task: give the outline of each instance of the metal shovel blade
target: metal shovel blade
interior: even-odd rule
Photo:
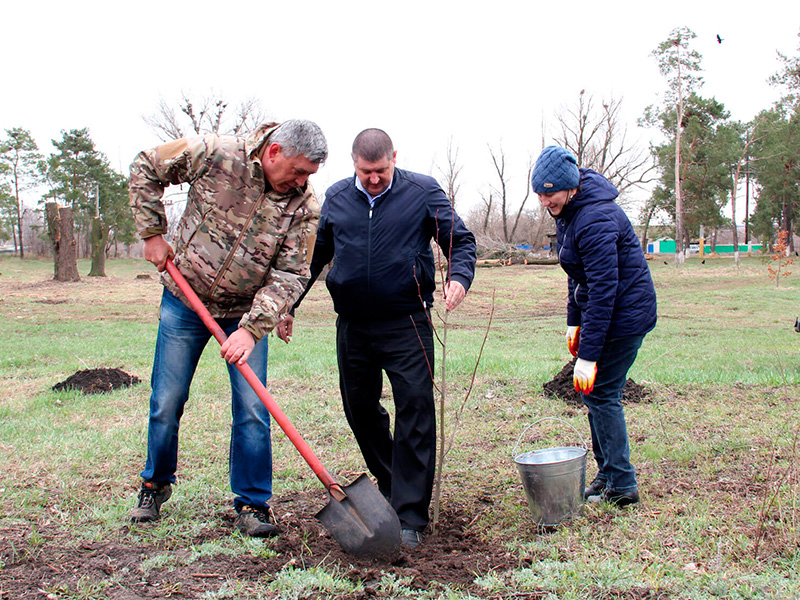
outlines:
[[[399,518],[392,507],[366,474],[362,474],[351,484],[342,488],[347,497],[340,501],[331,496],[328,503],[316,516],[346,552],[355,555],[367,556],[389,560],[397,556],[400,548],[401,536],[401,528]]]

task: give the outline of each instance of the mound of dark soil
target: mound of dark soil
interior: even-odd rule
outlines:
[[[129,374],[117,368],[111,369],[102,368],[98,369],[91,369],[78,371],[65,380],[56,384],[51,388],[55,391],[70,390],[77,390],[87,394],[105,393],[123,387],[127,387],[141,382],[139,378]]]
[[[545,394],[552,397],[559,398],[567,402],[580,405],[582,402],[580,395],[574,388],[573,377],[573,370],[576,358],[568,362],[554,378],[543,385],[543,390]],[[650,394],[646,387],[637,383],[633,379],[628,378],[624,387],[622,400],[623,404],[643,402],[649,400]]]

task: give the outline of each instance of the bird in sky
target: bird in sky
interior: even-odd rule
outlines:
[[[716,36],[717,41],[721,44],[723,40],[718,33]]]

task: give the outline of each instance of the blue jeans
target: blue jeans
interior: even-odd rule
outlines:
[[[199,359],[211,335],[199,317],[170,292],[164,288],[152,376],[146,465],[140,476],[145,480],[160,483],[174,483],[177,464],[179,423],[189,396],[189,390]],[[232,392],[232,426],[229,459],[230,485],[235,496],[234,505],[237,510],[244,504],[260,507],[267,506],[272,494],[272,460],[269,412],[235,366],[225,363],[228,368]],[[267,337],[263,337],[256,345],[247,362],[262,383],[266,382],[268,350]],[[238,328],[239,318],[216,320],[227,336]]]
[[[637,487],[635,470],[630,461],[630,451],[623,406],[621,400],[629,369],[633,364],[645,336],[627,336],[606,341],[597,364],[597,374],[593,391],[589,394],[580,394],[588,409],[588,418],[591,431],[593,452],[598,466],[598,477],[606,481],[609,489],[622,492],[631,491]]]

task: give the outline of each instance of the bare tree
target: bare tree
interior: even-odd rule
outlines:
[[[213,92],[198,99],[182,93],[180,100],[173,105],[162,98],[155,113],[142,118],[163,142],[194,135],[209,133],[216,133],[237,135],[247,133],[269,119],[259,100],[251,98],[241,102],[230,111],[229,107],[230,103]]]
[[[532,227],[529,238],[534,247],[535,248],[542,243],[542,239],[545,233],[545,223],[547,222],[547,218],[545,217],[544,212],[540,204],[538,204],[535,209],[529,212],[531,213],[529,221],[531,223]]]
[[[626,191],[632,188],[644,186],[656,179],[655,164],[647,147],[638,147],[627,140],[627,128],[620,117],[622,101],[614,99],[602,101],[600,107],[596,107],[592,96],[581,90],[576,106],[563,108],[556,116],[561,132],[555,142],[568,149],[576,156],[579,166],[592,169],[602,174],[617,187],[620,193],[619,205],[626,205]]]
[[[152,115],[142,117],[145,122],[156,134],[162,141],[168,141],[185,137],[185,133],[184,128],[173,107],[171,106],[162,98],[159,102],[157,111]]]
[[[508,228],[508,209],[507,184],[505,170],[505,155],[501,146],[497,153],[489,145],[489,150],[492,160],[494,166],[499,179],[499,187],[494,187],[491,189],[499,195],[500,207],[500,216],[502,225],[504,242],[509,243]]]
[[[481,198],[483,203],[484,213],[482,224],[481,232],[485,235],[488,231],[494,207],[493,203],[494,201],[493,193],[490,191],[487,195],[481,192]]]
[[[439,170],[444,180],[443,184],[444,190],[450,202],[451,206],[455,208],[456,202],[461,186],[459,179],[462,168],[458,160],[458,148],[453,146],[452,136],[448,141],[446,156],[446,163],[444,168],[439,167]]]
[[[172,103],[160,98],[156,112],[142,118],[161,141],[166,142],[194,135],[212,133],[238,135],[245,134],[257,128],[260,124],[272,120],[257,99],[250,98],[240,102],[229,110],[230,102],[213,92],[198,99],[183,92],[179,101]],[[186,200],[186,191],[183,185],[178,185],[174,191],[165,195],[163,200],[168,212],[168,221],[170,225],[170,235],[174,233],[173,228],[177,226],[179,216],[183,212]]]
[[[506,174],[505,154],[501,146],[496,152],[490,145],[489,150],[495,170],[499,180],[499,187],[493,187],[492,191],[498,195],[500,206],[500,215],[503,233],[503,241],[507,244],[513,243],[518,226],[531,192],[530,184],[529,184],[534,164],[532,157],[528,160],[526,180],[526,190],[515,215],[511,215],[510,201],[508,197],[508,178]],[[490,205],[493,197],[490,191],[489,201]]]

